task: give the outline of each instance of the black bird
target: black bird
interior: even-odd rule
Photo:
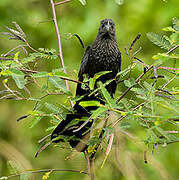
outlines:
[[[93,78],[96,73],[103,71],[112,71],[102,76],[98,79],[104,83],[108,80],[115,78],[116,74],[120,71],[121,67],[121,54],[118,48],[115,32],[115,25],[112,19],[105,19],[101,21],[101,22],[96,39],[91,45],[86,48],[81,64],[80,70],[78,75],[79,81],[83,81],[83,76],[85,73],[88,77]],[[83,151],[87,148],[86,143],[89,138],[89,130],[92,125],[93,121],[92,120],[85,124],[85,126],[81,128],[78,128],[84,123],[84,119],[86,116],[86,120],[91,115],[90,110],[95,110],[99,107],[94,106],[86,107],[84,108],[78,104],[82,101],[95,100],[101,101],[99,102],[104,103],[98,96],[93,95],[88,97],[90,90],[82,88],[80,83],[78,83],[76,91],[76,96],[82,96],[84,97],[75,103],[74,108],[74,114],[67,114],[66,119],[61,122],[55,129],[52,134],[51,137],[52,142],[57,142],[64,141],[63,138],[58,138],[60,134],[64,137],[69,138],[68,140],[71,146],[76,148],[79,151]],[[114,95],[117,85],[115,79],[111,83],[106,86],[106,88],[112,97]]]

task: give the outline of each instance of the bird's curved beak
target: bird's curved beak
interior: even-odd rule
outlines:
[[[109,31],[111,26],[109,22],[108,20],[108,22],[105,26],[105,27],[107,31],[108,33]]]

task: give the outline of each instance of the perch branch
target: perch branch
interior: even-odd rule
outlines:
[[[58,42],[58,49],[59,53],[58,56],[60,58],[62,67],[65,74],[66,72],[66,71],[63,58],[62,48],[61,43],[61,39],[58,26],[57,21],[55,8],[55,4],[53,0],[50,0],[52,10],[53,16],[53,20],[55,28],[57,38]],[[67,80],[65,80],[65,82],[67,90],[69,90],[69,85]],[[70,102],[71,106],[73,106],[73,102],[71,100]]]

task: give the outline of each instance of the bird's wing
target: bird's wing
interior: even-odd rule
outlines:
[[[88,64],[89,60],[88,62],[89,56],[90,46],[88,46],[85,51],[81,64],[81,65],[78,76],[80,82],[81,81],[83,80],[83,74],[87,73],[88,72],[88,68],[89,68]]]
[[[117,67],[118,68],[118,72],[121,71],[121,53],[122,52],[118,51],[118,57],[117,55],[118,61],[119,62]]]

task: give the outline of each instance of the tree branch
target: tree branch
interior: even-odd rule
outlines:
[[[54,171],[59,172],[76,172],[82,174],[89,174],[86,172],[81,170],[77,170],[65,169],[44,169],[40,170],[27,170],[18,174],[14,174],[9,176],[5,176],[4,178],[8,178],[7,179],[20,176],[25,173],[29,173],[27,172],[31,173],[35,173],[50,172],[56,172]]]
[[[72,1],[70,0],[65,0],[63,1],[54,3],[55,7],[56,6]]]
[[[114,128],[118,122],[125,118],[126,116],[127,118],[127,114],[123,116],[122,116],[116,121],[113,123],[112,127]],[[145,102],[138,104],[137,106],[132,109],[132,111],[138,110],[137,109],[145,104]]]
[[[179,45],[177,45],[175,46],[169,50],[166,54],[168,54],[172,52],[179,47]]]
[[[152,64],[148,69],[139,76],[135,81],[135,83],[138,83],[139,81],[146,73],[147,72],[154,67],[153,66]],[[131,89],[134,87],[132,86],[128,88],[127,88],[122,95],[118,98],[117,102],[119,102],[130,90]]]
[[[66,71],[63,58],[62,48],[61,43],[61,39],[58,26],[57,21],[55,9],[55,4],[53,0],[50,0],[52,10],[53,16],[53,20],[55,28],[57,38],[58,42],[58,52],[59,52],[58,56],[61,61],[61,64],[64,72],[66,73]],[[65,82],[67,90],[69,90],[69,85],[67,80],[65,80]],[[70,102],[71,106],[73,106],[73,102],[71,100]]]

